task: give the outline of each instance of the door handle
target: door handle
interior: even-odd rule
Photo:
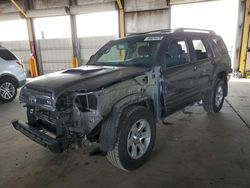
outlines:
[[[194,73],[197,69],[197,66],[194,66],[193,69]]]

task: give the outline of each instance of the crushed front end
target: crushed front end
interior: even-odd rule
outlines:
[[[86,137],[92,133],[93,129],[97,128],[103,118],[99,112],[98,97],[95,93],[88,93],[83,91],[65,92],[56,98],[51,91],[42,90],[25,86],[20,93],[20,101],[24,103],[27,110],[27,123],[17,120],[12,121],[13,127],[34,141],[48,148],[53,152],[59,153],[70,147],[79,146]]]

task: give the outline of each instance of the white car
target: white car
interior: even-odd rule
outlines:
[[[17,94],[17,88],[18,88],[24,85],[26,81],[26,77],[24,65],[20,59],[15,55],[7,49],[3,47],[0,47],[0,101],[5,102],[9,102],[15,99],[15,98]]]

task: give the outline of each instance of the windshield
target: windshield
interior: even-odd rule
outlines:
[[[163,36],[152,36],[150,37],[133,37],[122,40],[115,41],[108,44],[95,55],[92,59],[89,64],[109,66],[143,66],[147,67],[152,65],[154,59],[158,49],[160,42],[163,38]]]

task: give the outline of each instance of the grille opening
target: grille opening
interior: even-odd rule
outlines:
[[[75,102],[76,105],[81,112],[91,112],[96,110],[97,108],[97,100],[95,96],[93,95],[80,95],[82,96],[77,96]]]

